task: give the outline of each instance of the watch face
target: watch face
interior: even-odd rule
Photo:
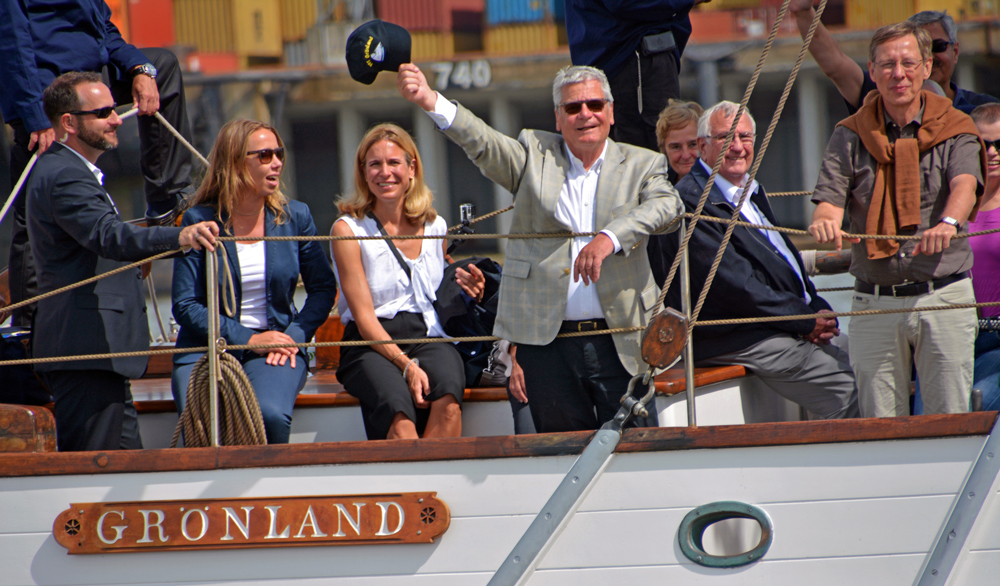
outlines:
[[[157,76],[157,71],[155,67],[150,63],[146,63],[137,67],[134,71],[135,75],[144,74],[154,78]]]

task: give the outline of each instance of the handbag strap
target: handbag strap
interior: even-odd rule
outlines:
[[[409,279],[412,280],[411,268],[408,265],[403,258],[400,252],[388,235],[382,224],[374,214],[370,210],[367,215],[367,216],[374,220],[378,229],[383,237],[385,237],[385,242],[393,253],[402,268]]]

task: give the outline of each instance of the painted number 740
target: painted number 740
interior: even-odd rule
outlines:
[[[435,88],[440,92],[452,87],[467,89],[471,87],[482,88],[489,86],[492,76],[490,65],[486,60],[477,60],[473,61],[445,62],[435,62],[430,68],[436,73]]]

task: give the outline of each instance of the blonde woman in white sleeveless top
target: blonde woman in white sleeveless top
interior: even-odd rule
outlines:
[[[464,388],[464,367],[458,351],[449,343],[389,344],[342,348],[337,377],[348,392],[360,400],[368,439],[435,437],[457,437],[461,435],[461,405]],[[392,240],[399,254],[398,259],[387,240],[345,240],[332,242],[334,266],[342,292],[338,307],[345,326],[344,340],[386,340],[445,336],[432,305],[446,265],[445,252],[446,241],[431,239]],[[444,235],[447,227],[432,207],[433,196],[424,183],[422,163],[411,136],[396,125],[384,124],[372,128],[361,141],[355,160],[355,192],[337,204],[344,215],[334,223],[331,233],[335,236],[371,236],[381,234],[379,223],[388,235]],[[459,281],[465,292],[478,299],[482,297],[484,277],[460,270]]]

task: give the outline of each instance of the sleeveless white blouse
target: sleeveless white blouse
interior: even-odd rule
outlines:
[[[445,263],[441,240],[424,238],[421,242],[421,250],[417,259],[410,259],[400,252],[403,259],[411,269],[412,280],[408,278],[385,240],[359,240],[362,261],[377,318],[390,319],[400,312],[420,313],[428,327],[427,337],[449,337],[444,332],[433,306],[436,296],[436,291],[442,281]],[[344,215],[336,221],[346,223],[356,236],[379,236],[380,232],[374,220],[368,217],[360,220]],[[443,218],[439,216],[432,222],[424,226],[424,235],[443,235],[447,233],[447,226]],[[342,291],[338,301],[338,311],[344,324],[354,320]],[[343,282],[334,258],[333,266],[338,282]]]

